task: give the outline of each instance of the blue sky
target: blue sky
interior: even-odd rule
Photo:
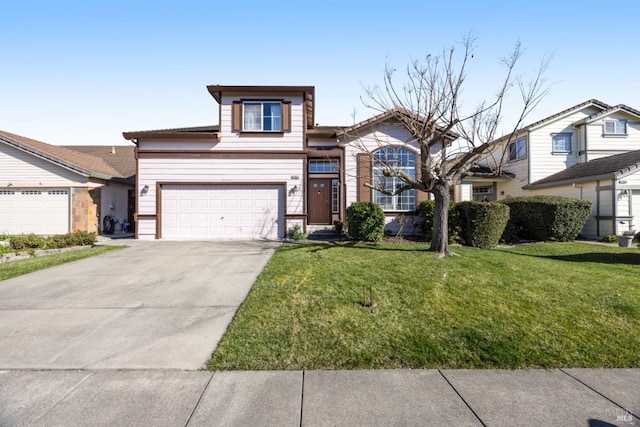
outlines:
[[[358,121],[374,114],[361,105],[362,86],[381,84],[386,61],[398,68],[429,53],[438,54],[471,31],[477,36],[477,48],[469,71],[464,101],[471,106],[495,95],[501,71],[499,60],[519,40],[527,50],[518,67],[523,76],[532,74],[545,56],[554,55],[546,77],[553,84],[550,93],[526,121],[530,123],[593,97],[610,104],[623,103],[640,110],[640,50],[638,46],[640,2],[563,1],[508,2],[500,1],[330,1],[190,1],[64,1],[3,0],[1,4],[0,41],[0,129],[55,144],[127,144],[120,134],[124,131],[217,124],[217,104],[205,89],[208,84],[239,85],[312,85],[316,87],[316,123],[327,125],[350,125],[354,109]],[[513,115],[505,115],[505,122],[513,121]]]

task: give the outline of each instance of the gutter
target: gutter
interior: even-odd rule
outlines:
[[[572,179],[566,179],[562,180],[538,184],[530,184],[522,187],[524,190],[539,189],[568,185],[602,180],[607,179],[616,179],[616,173],[609,173],[611,174],[595,175],[589,176]]]
[[[0,141],[18,150],[37,157],[43,160],[56,165],[72,172],[88,178],[93,174],[85,170],[81,169],[77,169],[69,165],[64,163],[60,160],[56,158],[46,156],[35,151],[27,149],[3,138],[0,138]]]

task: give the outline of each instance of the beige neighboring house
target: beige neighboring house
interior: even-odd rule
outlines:
[[[470,171],[456,187],[456,200],[500,200],[510,197],[541,194],[564,196],[591,200],[594,205],[592,213],[581,233],[584,237],[600,238],[607,234],[620,234],[627,229],[640,229],[640,111],[624,105],[610,106],[600,101],[592,99],[520,129],[511,140],[505,137],[496,141],[496,149],[492,150],[490,156]],[[505,167],[499,177],[490,172],[501,159],[505,159]]]
[[[56,146],[0,130],[0,234],[11,234],[34,233],[42,235],[62,234],[77,231],[99,232],[105,216],[111,216],[119,221],[114,231],[121,232],[123,223],[133,223],[134,206],[135,156],[133,146]]]

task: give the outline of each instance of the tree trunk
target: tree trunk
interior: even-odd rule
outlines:
[[[447,185],[442,183],[437,183],[434,187],[432,192],[435,198],[435,202],[433,222],[433,232],[430,250],[438,253],[441,257],[446,255],[449,253],[448,234],[448,218],[450,197],[449,193],[449,189]]]

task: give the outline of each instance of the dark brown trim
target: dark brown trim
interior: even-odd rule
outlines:
[[[275,94],[279,95],[291,93],[298,94],[301,92],[314,94],[315,86],[236,86],[214,85],[208,85],[207,89],[217,102],[220,103],[221,99],[223,93],[227,94],[232,93],[245,94]]]
[[[284,136],[285,131],[240,131],[239,134],[240,137],[262,137],[260,138],[267,137],[274,137],[272,136],[280,137]]]
[[[146,150],[138,152],[138,158],[149,159],[189,158],[209,158],[232,159],[306,159],[307,155],[301,151],[264,151],[260,152],[248,151],[189,151],[167,150]]]
[[[135,235],[134,238],[137,239],[139,238],[139,225],[137,220],[138,216],[139,208],[139,199],[140,195],[139,180],[139,172],[138,149],[137,145],[134,149],[134,154],[136,161],[136,171],[135,194],[134,220],[134,231]]]
[[[123,133],[123,137],[128,140],[132,140],[136,139],[141,140],[150,139],[159,140],[165,140],[167,139],[172,140],[176,139],[183,140],[201,140],[217,142],[219,141],[219,136],[218,132],[162,132],[150,131],[146,132],[127,132]]]
[[[157,218],[157,214],[136,214],[136,218],[139,219],[147,220],[150,219],[155,219]]]
[[[325,159],[329,158],[342,157],[344,150],[342,147],[337,147],[332,149],[326,150],[317,149],[313,148],[308,148],[305,150],[308,156],[320,159]]]
[[[371,155],[367,153],[357,153],[357,201],[362,202],[370,202],[373,200],[372,193],[372,189],[366,185],[371,180],[372,174],[372,162]]]
[[[282,131],[285,133],[291,133],[291,125],[292,121],[291,112],[291,101],[284,101],[283,99],[282,104]]]
[[[286,220],[289,215],[287,212],[288,203],[287,196],[287,183],[282,181],[259,181],[237,182],[228,181],[222,182],[218,181],[214,182],[200,182],[194,181],[190,182],[174,181],[157,181],[156,186],[156,239],[162,239],[162,190],[164,186],[170,185],[175,186],[186,185],[209,186],[266,186],[277,186],[282,187],[284,213],[283,211],[284,228],[283,232],[286,236]]]
[[[162,239],[162,185],[160,182],[156,182],[156,232],[155,239]]]
[[[243,111],[243,105],[242,101],[232,101],[232,132],[241,132],[243,127],[242,123]]]
[[[308,213],[307,207],[308,189],[308,181],[309,177],[308,170],[308,159],[306,156],[303,162],[303,172],[302,176],[303,178],[302,182],[300,186],[303,193],[302,201],[303,205],[303,212],[307,217]],[[306,225],[307,221],[305,219],[305,233],[306,231]]]

